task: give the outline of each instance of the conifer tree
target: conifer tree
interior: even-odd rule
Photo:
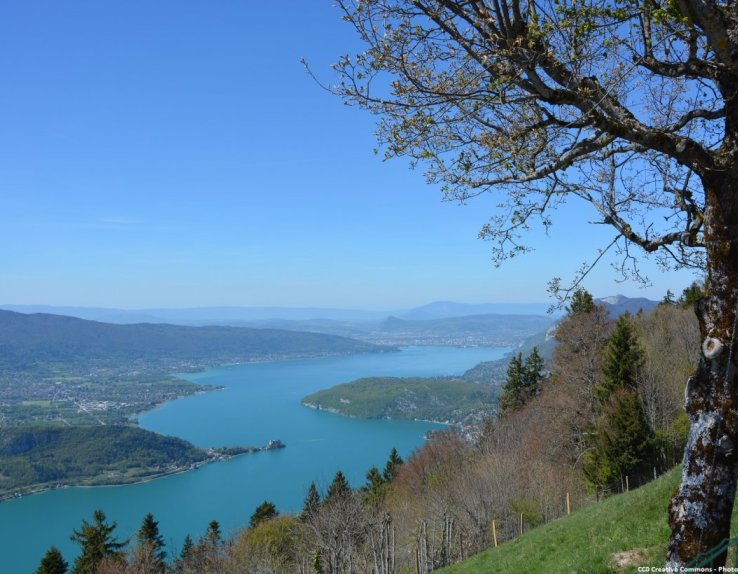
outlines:
[[[523,378],[525,402],[527,403],[530,399],[540,394],[543,376],[544,360],[540,355],[536,346],[526,358],[523,370]]]
[[[501,412],[511,411],[520,409],[534,397],[540,393],[543,374],[544,362],[536,346],[524,362],[521,352],[511,358],[507,371],[507,379],[499,398],[498,402]]]
[[[625,388],[615,392],[608,402],[605,411],[606,417],[603,425],[599,430],[603,449],[611,461],[614,468],[621,476],[638,474],[638,469],[648,463],[652,439],[652,434],[645,419],[638,395],[633,389]]]
[[[595,305],[592,295],[586,290],[580,287],[579,289],[575,290],[571,298],[570,304],[567,311],[570,316],[579,313],[589,313],[594,309]]]
[[[217,570],[221,561],[221,548],[222,544],[220,526],[216,520],[212,520],[209,524],[205,534],[199,538],[198,543],[193,552],[192,562],[196,572],[204,571],[208,572]]]
[[[604,376],[602,383],[596,390],[596,395],[601,405],[605,404],[616,389],[628,387],[632,389],[636,389],[638,372],[643,362],[643,354],[639,344],[637,334],[630,315],[626,313],[618,318],[607,344],[602,368]]]
[[[326,495],[325,502],[328,503],[346,498],[351,492],[351,488],[343,472],[339,470],[335,475],[333,480],[329,487]]]
[[[60,551],[53,545],[47,552],[41,561],[39,566],[36,571],[36,574],[66,574],[68,566],[68,563],[64,560]]]
[[[279,513],[273,503],[268,501],[264,501],[256,508],[250,519],[250,528],[254,528],[261,523],[277,517]]]
[[[615,490],[622,485],[627,475],[632,481],[647,474],[652,457],[653,447],[653,434],[646,420],[636,391],[628,386],[614,390],[603,408],[596,429],[593,448],[588,452],[584,460],[583,469],[588,480],[598,491],[607,489]]]
[[[660,303],[662,305],[674,305],[676,302],[673,292],[670,291],[672,290],[667,289],[667,291],[664,297]]]
[[[205,537],[208,543],[213,546],[218,546],[221,540],[221,535],[219,523],[215,520],[213,520],[208,524],[208,528],[206,532]]]
[[[303,522],[316,514],[321,504],[321,499],[317,488],[315,482],[311,482],[299,517]]]
[[[112,534],[117,526],[115,522],[107,524],[104,512],[98,509],[93,514],[93,523],[91,524],[84,519],[80,530],[74,530],[71,540],[79,544],[81,553],[74,562],[72,574],[95,574],[98,566],[104,558],[123,558],[122,549],[127,544],[119,542]]]
[[[395,448],[393,448],[385,465],[382,476],[385,482],[391,482],[396,476],[400,468],[404,463],[404,461]]]
[[[137,546],[134,552],[134,562],[137,564],[146,565],[147,572],[164,573],[166,566],[166,553],[163,549],[165,545],[162,537],[159,531],[158,523],[150,512],[145,517],[140,528],[136,534],[137,542]]]
[[[372,466],[366,474],[366,483],[362,489],[365,495],[365,499],[370,505],[377,506],[383,500],[384,496],[386,482],[382,474],[376,466]]]
[[[182,547],[178,557],[173,562],[172,569],[175,574],[182,574],[192,572],[193,570],[192,566],[196,556],[197,551],[191,536],[187,534],[184,539]]]
[[[363,490],[370,491],[376,489],[384,484],[384,479],[378,468],[376,466],[372,466],[366,474],[366,478],[367,482]]]
[[[704,286],[698,282],[694,281],[688,287],[684,289],[677,303],[684,308],[693,308],[697,302],[705,296]]]
[[[185,537],[180,555],[180,557],[184,560],[188,559],[191,555],[194,549],[194,543],[190,535],[188,533]]]
[[[599,406],[599,414],[591,441],[591,449],[584,461],[583,469],[589,481],[597,488],[616,488],[626,476],[635,477],[644,470],[652,456],[653,433],[646,420],[637,390],[638,372],[643,362],[643,355],[631,316],[626,313],[618,318],[604,352],[603,379],[595,391]]]
[[[522,393],[524,376],[522,353],[518,353],[512,357],[508,365],[506,381],[498,400],[499,407],[501,412],[505,412],[519,409],[524,405],[523,392]]]

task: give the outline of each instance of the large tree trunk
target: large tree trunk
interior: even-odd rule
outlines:
[[[690,421],[690,428],[682,466],[681,484],[670,505],[669,521],[672,532],[667,554],[667,566],[678,568],[693,559],[696,554],[712,548],[730,535],[730,520],[735,496],[738,473],[738,381],[736,365],[735,328],[738,281],[738,174],[727,172],[703,178],[707,204],[704,227],[707,250],[706,296],[696,308],[703,343],[701,359],[696,373],[689,379],[685,395],[685,405]],[[714,563],[716,567],[725,564],[724,554]]]

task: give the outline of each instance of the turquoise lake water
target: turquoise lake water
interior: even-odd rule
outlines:
[[[307,394],[365,376],[428,376],[460,374],[482,361],[501,358],[507,349],[481,348],[413,347],[394,353],[259,363],[224,367],[184,376],[197,383],[224,386],[224,390],[205,393],[168,403],[139,417],[142,428],[187,439],[198,446],[262,445],[271,439],[280,439],[288,446],[284,449],[245,455],[225,462],[207,465],[197,470],[141,484],[116,487],[72,488],[52,491],[0,503],[0,572],[10,574],[33,573],[47,549],[56,544],[71,566],[77,549],[68,536],[99,507],[105,511],[109,521],[116,521],[118,538],[125,539],[135,533],[147,511],[154,513],[170,554],[178,551],[186,533],[197,539],[211,520],[218,520],[225,535],[231,535],[246,524],[255,507],[266,499],[273,502],[281,512],[299,511],[311,480],[325,489],[340,468],[355,487],[363,484],[365,473],[373,464],[382,468],[393,446],[405,458],[422,443],[425,431],[441,426],[426,422],[352,419],[303,407],[299,400]]]

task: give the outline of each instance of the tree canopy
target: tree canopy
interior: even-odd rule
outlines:
[[[348,101],[379,115],[378,139],[387,157],[403,155],[425,164],[428,181],[441,184],[445,198],[463,202],[488,191],[504,191],[504,205],[482,229],[481,236],[492,241],[497,263],[527,250],[520,235],[534,221],[549,227],[552,212],[571,196],[590,203],[600,223],[611,225],[615,232],[609,248],[619,249],[625,257],[622,272],[640,274],[627,244],[637,244],[670,267],[703,266],[705,194],[695,173],[730,160],[730,150],[720,147],[726,108],[714,84],[721,71],[708,34],[699,34],[699,28],[718,18],[718,7],[681,14],[677,3],[624,1],[546,2],[357,0],[338,2],[369,48],[354,58],[346,56],[336,65],[342,81],[334,89]]]

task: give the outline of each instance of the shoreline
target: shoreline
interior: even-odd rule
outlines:
[[[284,447],[269,448],[265,445],[261,447],[238,447],[244,450],[235,454],[226,454],[215,452],[209,452],[213,449],[206,449],[209,453],[207,458],[184,467],[178,467],[171,470],[123,481],[97,484],[84,484],[83,482],[89,480],[95,480],[95,476],[81,479],[79,483],[60,484],[62,483],[33,485],[17,489],[14,493],[0,494],[0,504],[7,501],[26,497],[54,490],[61,490],[73,488],[85,489],[108,488],[143,484],[184,473],[195,471],[206,465],[222,462],[227,462],[242,456],[272,450],[279,450]]]
[[[159,434],[141,426],[138,419],[142,415],[156,410],[169,403],[186,398],[220,390],[226,390],[225,385],[214,386],[205,384],[189,379],[187,375],[197,375],[212,369],[235,367],[249,364],[304,360],[345,356],[367,354],[377,354],[401,352],[401,347],[376,345],[377,349],[364,351],[356,353],[342,352],[307,353],[303,355],[284,357],[275,356],[259,359],[255,358],[247,361],[226,364],[220,363],[208,365],[198,365],[187,371],[182,371],[168,374],[174,380],[179,379],[196,385],[200,388],[191,392],[163,401],[143,410],[132,414],[128,417],[128,421],[131,426]],[[265,447],[247,447],[246,451],[233,455],[217,455],[203,460],[190,466],[118,482],[97,484],[82,484],[87,480],[94,480],[95,477],[89,477],[67,484],[62,484],[58,482],[50,483],[34,484],[17,488],[12,493],[0,494],[0,503],[53,490],[58,490],[70,488],[86,488],[117,487],[145,483],[196,470],[205,465],[220,462],[226,462],[238,456],[255,453],[264,450],[272,450]]]
[[[369,417],[371,418],[359,417],[345,413],[335,408],[321,406],[314,403],[308,403],[300,401],[302,406],[316,410],[326,412],[347,418],[362,420],[394,420],[398,421],[403,420],[414,422],[422,422],[447,426],[461,425],[461,423],[448,420],[444,421],[428,419],[408,418],[393,418],[384,416],[382,417]]]

